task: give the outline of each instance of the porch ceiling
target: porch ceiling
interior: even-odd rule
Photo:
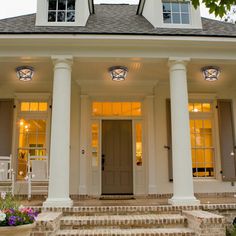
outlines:
[[[131,90],[148,88],[147,91],[151,92],[154,85],[157,84],[169,84],[169,71],[167,59],[153,59],[131,58],[75,58],[72,70],[72,78],[75,83],[79,84],[85,93],[87,89],[91,92],[88,88],[93,88],[99,91],[99,86],[104,90],[111,89],[123,91],[124,88],[129,88]],[[1,94],[18,92],[49,92],[52,90],[53,64],[50,58],[34,58],[21,57],[17,58],[0,58],[0,90]],[[236,88],[236,80],[235,76],[236,72],[235,62],[231,61],[216,61],[203,60],[191,60],[188,65],[188,84],[190,92],[216,92],[229,89]],[[127,79],[125,82],[118,83],[111,81],[110,76],[108,72],[108,68],[115,65],[122,65],[128,67],[129,71]],[[201,68],[208,65],[215,65],[220,67],[221,71],[220,80],[216,82],[212,83],[204,81],[202,78]],[[35,67],[35,73],[33,81],[26,83],[19,81],[16,77],[15,68],[22,65],[29,65]]]

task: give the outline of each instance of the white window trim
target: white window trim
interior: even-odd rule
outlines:
[[[75,22],[48,22],[48,9],[49,5],[48,0],[38,0],[37,5],[36,24],[36,26],[68,26],[66,27],[75,26],[85,26],[90,15],[89,5],[88,0],[76,0],[75,5]]]
[[[214,153],[214,166],[213,164],[214,172],[214,176],[210,177],[193,177],[194,182],[195,181],[201,181],[218,180],[219,177],[218,174],[220,167],[220,163],[218,151],[219,149],[218,134],[217,129],[218,131],[218,125],[215,112],[216,100],[215,101],[216,95],[214,94],[201,94],[203,95],[195,94],[189,94],[189,103],[211,103],[212,105],[212,111],[210,112],[198,112],[200,113],[189,112],[189,120],[193,119],[200,119],[205,120],[211,118],[212,122],[212,137]],[[191,149],[192,151],[192,146]]]
[[[202,28],[201,17],[200,12],[200,8],[195,9],[191,3],[191,1],[187,1],[189,2],[189,24],[184,24],[178,23],[180,24],[168,23],[164,23],[163,14],[163,6],[162,8],[163,1],[161,1],[161,12],[162,14],[161,19],[161,23],[159,27],[164,28],[192,28]]]
[[[46,130],[46,156],[47,154],[49,161],[50,159],[50,143],[51,121],[51,94],[49,93],[15,93],[15,100],[14,100],[16,107],[15,106],[14,116],[13,137],[13,149],[12,153],[15,160],[13,164],[14,165],[14,169],[17,170],[18,166],[18,158],[16,158],[18,154],[19,142],[19,134],[17,126],[17,121],[23,116],[24,116],[28,119],[44,119],[47,121]],[[32,101],[43,102],[47,102],[48,104],[48,108],[47,112],[21,112],[20,110],[20,106],[19,106],[22,101],[30,102]],[[22,182],[22,180],[18,180],[16,176],[16,181],[18,182]],[[42,181],[40,182],[44,182],[46,181]]]

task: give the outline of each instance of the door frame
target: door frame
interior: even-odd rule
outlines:
[[[88,151],[87,176],[88,190],[87,194],[95,196],[102,196],[102,173],[101,166],[102,158],[101,160],[102,136],[102,120],[128,120],[132,121],[132,148],[133,152],[132,156],[133,170],[133,195],[140,194],[147,194],[147,180],[146,176],[147,160],[147,156],[145,146],[145,139],[144,141],[145,134],[144,111],[144,105],[143,100],[139,98],[140,99],[121,99],[117,100],[109,99],[102,100],[98,99],[90,99],[88,113],[89,111],[88,117],[90,117],[89,121],[88,130],[88,140],[87,145]],[[97,101],[106,102],[130,102],[134,101],[141,102],[143,112],[142,116],[138,117],[120,117],[114,116],[102,117],[92,117],[92,103]],[[92,165],[92,160],[91,156],[92,150],[91,144],[92,140],[91,130],[92,124],[96,124],[94,123],[98,124],[99,134],[98,162],[98,166],[94,167]],[[142,127],[142,144],[143,162],[142,166],[136,166],[136,134],[135,127],[136,123],[141,123]],[[141,173],[144,180],[143,186],[137,186],[137,182],[138,176],[137,175]],[[94,184],[93,181],[95,179],[97,180],[97,184]]]

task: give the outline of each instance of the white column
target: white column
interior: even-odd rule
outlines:
[[[147,135],[147,141],[148,169],[148,194],[156,194],[157,192],[156,179],[157,179],[156,172],[156,164],[155,145],[155,137],[154,118],[154,96],[147,96],[145,100],[146,122],[145,120]]]
[[[86,195],[88,194],[88,190],[87,186],[88,182],[88,164],[87,160],[89,156],[88,153],[88,141],[89,133],[88,135],[89,129],[88,130],[89,119],[89,113],[90,109],[89,104],[89,96],[87,95],[81,95],[81,111],[80,140],[80,156],[79,175],[79,194],[82,195]]]
[[[50,163],[49,188],[48,197],[46,201],[42,206],[49,207],[65,207],[72,206],[73,203],[69,196],[69,175],[70,153],[70,117],[71,95],[71,69],[73,57],[69,56],[56,56],[52,58],[54,65],[54,70],[53,93],[52,118],[51,133]]]
[[[169,199],[169,203],[175,205],[192,205],[199,204],[199,202],[194,196],[193,188],[192,165],[191,151],[190,134],[189,121],[188,102],[187,79],[187,71],[186,66],[188,59],[169,59],[170,73],[170,82],[171,104],[171,114],[172,136],[172,144],[173,166],[173,197]]]

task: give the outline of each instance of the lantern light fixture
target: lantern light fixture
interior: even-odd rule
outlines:
[[[20,66],[16,68],[16,72],[17,78],[21,81],[28,82],[26,81],[31,81],[33,77],[34,73],[34,68],[30,66]]]
[[[203,67],[202,70],[203,75],[204,79],[205,80],[211,82],[217,81],[219,79],[220,71],[219,67],[215,66],[205,66],[207,67]]]
[[[128,68],[124,66],[114,66],[109,68],[109,72],[113,81],[124,81],[126,79],[128,72]]]

